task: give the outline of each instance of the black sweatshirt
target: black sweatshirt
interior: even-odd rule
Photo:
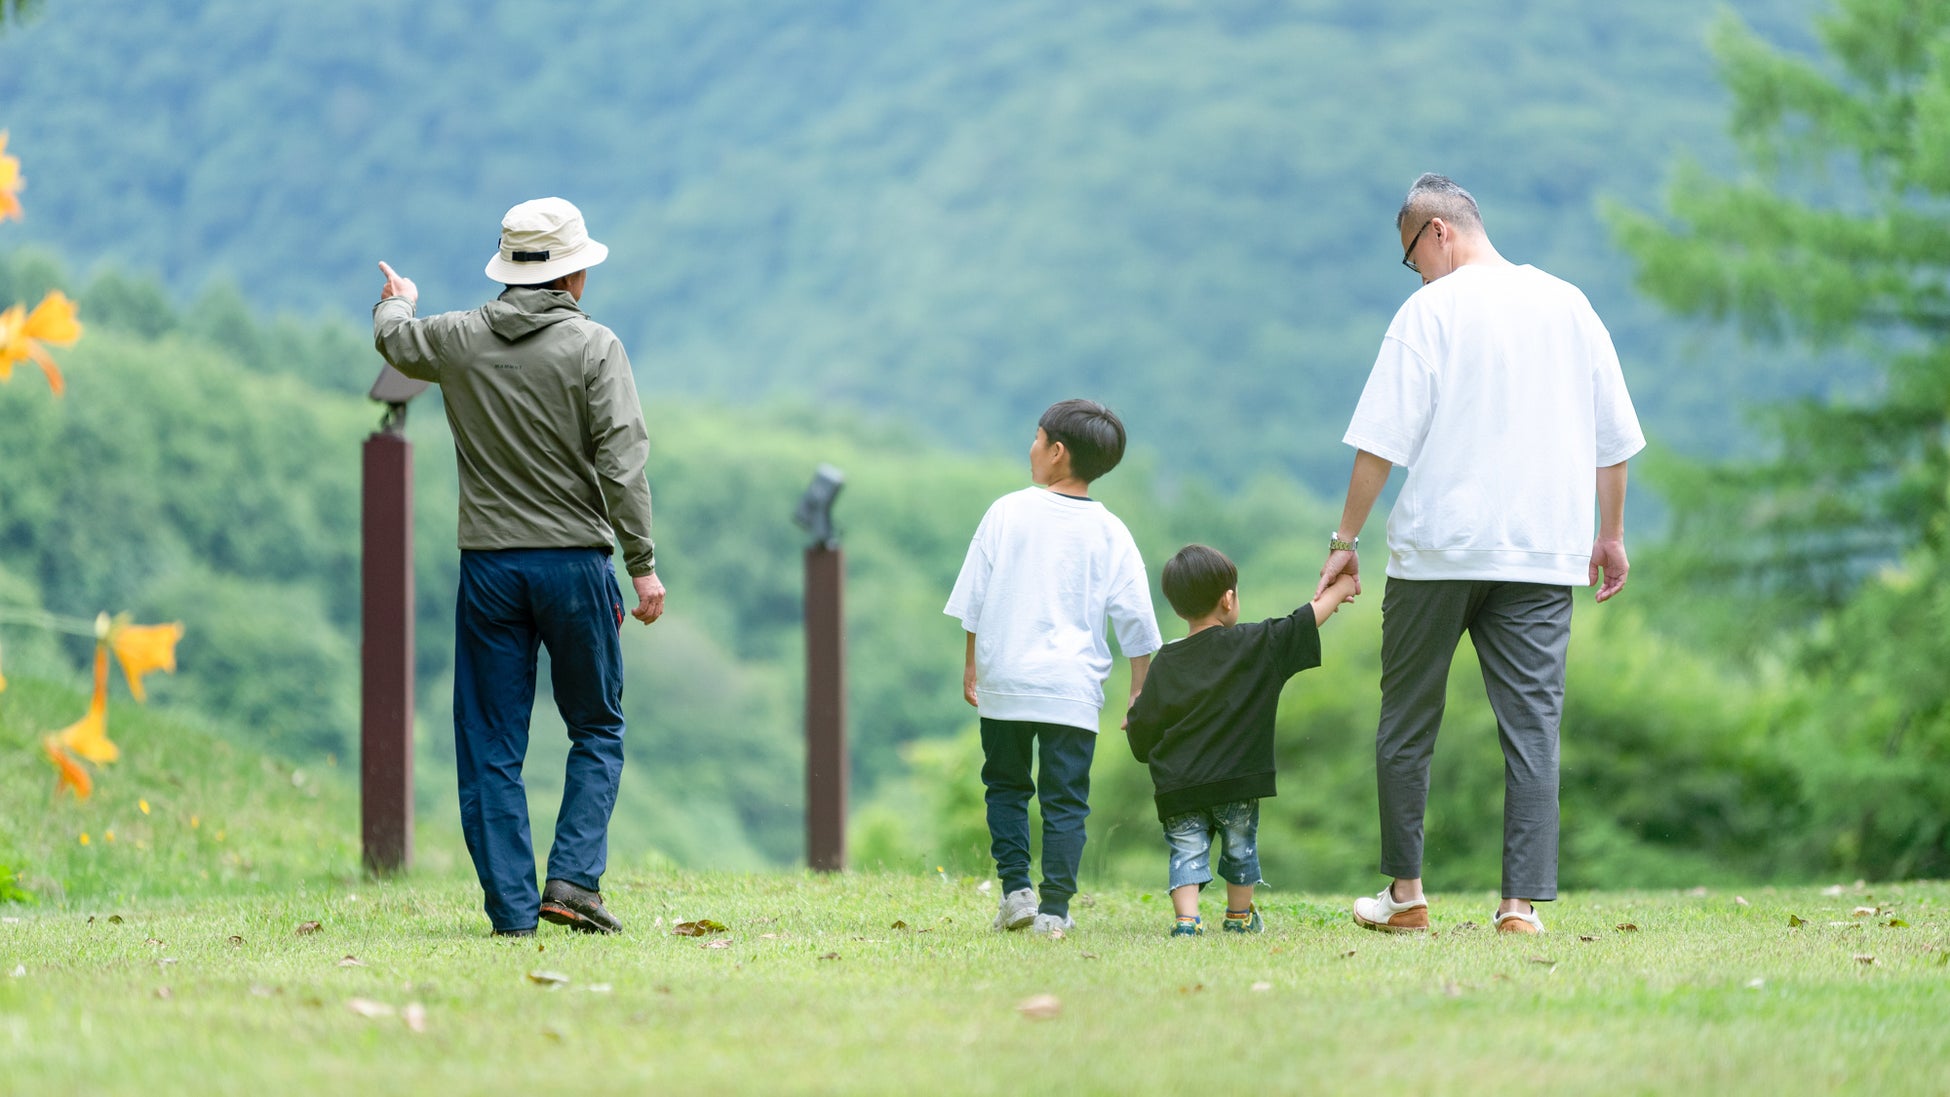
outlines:
[[[1279,696],[1288,677],[1321,663],[1319,635],[1312,605],[1304,605],[1289,616],[1227,627],[1211,627],[1167,645],[1156,654],[1138,700],[1129,713],[1128,736],[1134,757],[1151,768],[1159,820],[1222,803],[1275,796],[1275,720]]]

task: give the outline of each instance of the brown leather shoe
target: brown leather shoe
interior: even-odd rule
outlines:
[[[559,879],[551,879],[546,882],[539,913],[542,919],[583,932],[603,934],[621,933],[621,923],[605,909],[600,894]]]
[[[1524,934],[1531,935],[1545,933],[1544,927],[1533,910],[1529,912],[1511,911],[1495,915],[1495,930],[1501,934]]]
[[[1364,928],[1383,932],[1406,933],[1429,932],[1430,924],[1426,898],[1418,898],[1404,902],[1393,899],[1392,885],[1383,889],[1377,897],[1358,897],[1353,908],[1353,919]]]

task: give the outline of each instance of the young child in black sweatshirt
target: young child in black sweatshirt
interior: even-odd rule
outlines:
[[[1261,933],[1265,924],[1252,899],[1260,871],[1256,848],[1259,799],[1275,795],[1275,720],[1281,688],[1292,675],[1320,664],[1319,626],[1356,591],[1353,577],[1342,575],[1313,601],[1285,617],[1240,625],[1236,566],[1222,552],[1200,544],[1180,550],[1163,568],[1162,587],[1175,612],[1189,624],[1189,635],[1160,649],[1128,718],[1127,732],[1134,756],[1151,769],[1158,813],[1170,848],[1169,888],[1177,919],[1172,936],[1198,935],[1203,929],[1198,913],[1199,893],[1212,878],[1210,856],[1214,835],[1221,837],[1219,873],[1227,882],[1226,932]]]

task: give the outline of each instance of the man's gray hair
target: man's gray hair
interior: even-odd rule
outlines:
[[[1410,220],[1422,221],[1437,216],[1458,227],[1482,230],[1482,221],[1476,201],[1470,193],[1448,177],[1433,172],[1422,174],[1410,188],[1396,219],[1398,231]]]

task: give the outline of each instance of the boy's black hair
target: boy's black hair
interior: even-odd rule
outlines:
[[[1115,468],[1123,456],[1126,443],[1125,428],[1115,413],[1100,403],[1082,399],[1069,399],[1051,405],[1043,414],[1038,424],[1051,442],[1061,442],[1069,453],[1071,474],[1086,482],[1092,482]]]
[[[1183,548],[1166,563],[1162,576],[1162,588],[1177,616],[1189,621],[1212,612],[1226,592],[1237,590],[1238,573],[1235,564],[1219,550],[1200,544],[1192,544]]]

